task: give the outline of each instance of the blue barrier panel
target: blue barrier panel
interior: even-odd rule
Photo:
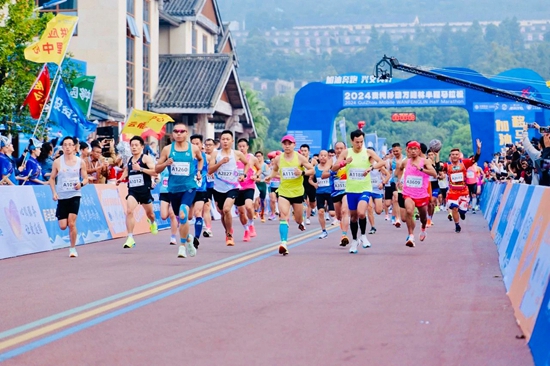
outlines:
[[[153,207],[155,215],[159,230],[162,229],[170,228],[170,222],[169,217],[166,221],[161,219],[160,208],[160,202],[159,198],[160,192],[160,185],[158,185],[153,189],[152,194],[154,200]]]
[[[491,199],[493,190],[495,189],[495,183],[493,182],[486,182],[483,186],[482,195],[481,193],[480,202],[480,209],[484,214],[485,218],[487,218],[486,215],[487,209],[489,202]]]
[[[547,288],[535,325],[529,344],[535,363],[535,365],[545,366],[550,365],[550,284]]]
[[[77,219],[77,228],[78,232],[77,241],[77,245],[107,240],[112,239],[96,190],[92,185],[83,187],[79,213]],[[70,243],[69,236],[69,230],[62,231],[59,227],[55,215],[57,203],[53,200],[51,190],[49,186],[33,186],[34,192],[44,220],[49,237],[54,249],[69,247]]]
[[[498,209],[500,205],[502,197],[505,191],[507,185],[503,183],[497,183],[495,186],[495,191],[493,192],[494,198],[493,205],[487,209],[491,210],[489,212],[488,225],[489,223],[489,229],[492,230],[498,211]]]

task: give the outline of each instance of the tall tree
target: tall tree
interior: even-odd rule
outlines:
[[[268,135],[268,131],[270,122],[266,115],[270,111],[265,106],[264,102],[260,99],[258,93],[251,88],[249,84],[243,83],[242,86],[245,92],[254,123],[257,135],[257,138],[251,139],[250,144],[252,150],[255,151],[264,149],[264,142]]]

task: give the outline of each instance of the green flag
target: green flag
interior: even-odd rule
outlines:
[[[89,115],[92,103],[94,89],[96,77],[94,76],[83,76],[73,80],[73,87],[70,91],[71,96],[84,114],[88,117]]]

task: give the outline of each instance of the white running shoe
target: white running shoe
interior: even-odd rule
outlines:
[[[77,254],[76,248],[72,248],[72,246],[69,250],[69,257],[78,257],[78,252]]]
[[[328,232],[326,231],[322,231],[322,232],[319,236],[318,238],[320,239],[324,239],[328,237]]]
[[[415,247],[415,244],[414,235],[409,235],[407,238],[406,242],[406,246],[411,247]]]
[[[310,225],[311,223],[310,219],[308,218],[307,217],[305,221],[306,225]]]
[[[349,252],[352,254],[356,254],[358,252],[357,247],[358,249],[358,244],[359,244],[357,240],[353,240],[351,244],[351,247]]]
[[[334,219],[331,225],[334,226],[336,226],[340,224],[340,221],[338,219]]]
[[[420,235],[419,239],[420,237],[420,241],[424,241],[425,240],[427,236],[427,232],[425,231],[421,231]]]
[[[186,246],[184,245],[180,245],[179,247],[178,254],[178,258],[186,258],[187,256],[186,250]]]
[[[193,244],[194,240],[193,241],[193,236],[189,234],[188,237],[188,239],[186,243],[186,247],[188,254],[192,257],[194,257],[195,256],[197,252],[196,249]]]
[[[365,235],[362,235],[360,239],[360,241],[362,245],[363,248],[369,248],[371,247],[371,243],[370,242]]]

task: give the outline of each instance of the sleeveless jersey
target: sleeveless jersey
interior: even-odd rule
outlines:
[[[376,170],[371,171],[369,175],[370,175],[370,178],[372,186],[372,192],[378,194],[382,194],[385,192],[384,189],[379,189],[379,186],[382,182],[383,181],[381,172],[379,170],[375,169]]]
[[[346,176],[346,169],[345,167],[340,169],[336,172],[332,172],[333,176],[334,174],[333,181],[333,190],[331,195],[334,197],[340,195],[345,194],[347,174]]]
[[[473,166],[472,166],[468,168],[466,172],[466,184],[470,185],[471,184],[477,184],[477,174],[478,176],[477,168]]]
[[[214,174],[214,190],[221,193],[225,193],[229,191],[234,189],[238,189],[240,186],[238,179],[238,173],[234,150],[231,150],[229,154],[229,162],[222,164]],[[217,154],[215,162],[218,163],[225,156],[222,156],[222,150],[219,150]]]
[[[455,165],[451,163],[447,163],[447,174],[449,181],[449,189],[452,191],[461,192],[465,192],[464,195],[468,194],[467,187],[465,181],[467,170],[461,159],[458,164]]]
[[[322,178],[323,171],[319,169],[319,165],[315,165],[315,175],[318,186],[317,190],[316,191],[317,194],[330,194],[332,191],[333,180],[332,175],[330,177],[326,178]]]
[[[188,149],[184,151],[175,151],[175,142],[172,142],[170,156],[175,161],[169,168],[168,192],[175,193],[188,191],[198,188],[195,179],[196,171],[193,163],[192,144],[187,141]]]
[[[151,176],[145,173],[139,171],[132,170],[132,164],[133,166],[132,158],[130,158],[127,164],[128,172],[128,187],[129,193],[140,194],[147,194],[151,189],[152,183]],[[141,168],[148,169],[147,165],[143,162],[143,158],[144,154],[142,154],[135,163],[139,165]]]
[[[80,174],[82,161],[77,156],[75,165],[71,166],[67,165],[65,161],[65,157],[64,155],[60,157],[60,166],[59,173],[57,177],[56,188],[57,193],[60,200],[65,199],[69,199],[75,197],[81,197],[81,190],[76,190],[75,187],[81,180]]]
[[[429,175],[419,170],[415,167],[411,165],[411,160],[409,159],[406,165],[403,176],[403,195],[411,198],[418,199],[429,197],[428,188],[430,184]],[[425,159],[421,158],[419,166],[424,167]]]
[[[204,164],[203,163],[203,168],[201,171],[201,180],[199,181],[197,180],[195,175],[195,182],[197,186],[197,192],[205,192],[207,189],[207,178],[206,180],[208,169],[206,155],[204,152],[201,152]],[[198,160],[194,159],[195,172],[196,171],[198,170]]]
[[[255,169],[254,168],[250,168],[246,173],[246,177],[244,181],[240,182],[240,190],[244,190],[253,189],[255,188],[255,181],[253,177],[255,173]],[[241,162],[242,161],[237,161],[237,166],[238,174],[240,175],[244,174],[245,163]],[[250,160],[253,155],[251,154],[247,154],[247,160],[250,161]]]
[[[348,157],[352,157],[352,162],[345,167],[347,176],[346,185],[346,193],[355,193],[372,192],[372,184],[370,179],[364,175],[365,170],[369,169],[371,165],[369,161],[369,157],[364,147],[359,153],[355,153],[352,148],[348,148]]]
[[[169,169],[167,168],[161,172],[159,177],[160,179],[160,192],[158,193],[168,193],[168,187],[169,173]]]
[[[303,184],[304,180],[303,176],[295,176],[295,169],[297,168],[301,169],[298,154],[299,153],[294,151],[293,156],[290,162],[286,160],[284,154],[280,156],[279,165],[279,171],[281,179],[280,185],[278,189],[278,194],[281,196],[291,198],[303,196],[305,191]]]

